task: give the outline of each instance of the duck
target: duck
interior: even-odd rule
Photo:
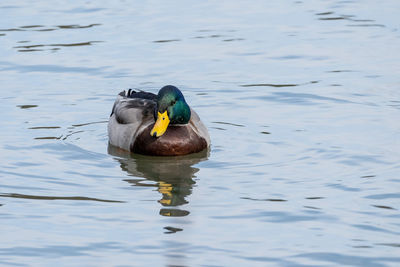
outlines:
[[[140,90],[136,91],[132,89],[122,91],[118,94],[113,106],[111,114],[108,123],[108,130],[109,144],[118,148],[134,153],[153,156],[179,156],[193,153],[197,153],[209,148],[210,144],[210,137],[207,128],[200,119],[199,115],[188,105],[180,89],[172,85],[166,85],[160,89],[157,95],[153,93]]]

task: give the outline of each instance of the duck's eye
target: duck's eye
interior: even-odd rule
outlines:
[[[171,103],[171,105],[174,105],[176,102],[176,100],[173,100]]]
[[[165,120],[165,117],[161,118],[164,120]]]

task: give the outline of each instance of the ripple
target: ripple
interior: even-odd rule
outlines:
[[[293,257],[306,258],[310,260],[313,260],[332,263],[337,264],[340,266],[348,265],[355,266],[375,266],[380,267],[386,266],[383,262],[388,262],[397,263],[400,261],[400,257],[373,257],[350,255],[342,254],[338,253],[322,252],[316,252],[314,253],[309,253],[299,254]]]
[[[260,99],[275,102],[279,102],[291,104],[302,105],[317,105],[316,101],[324,101],[343,104],[354,103],[354,102],[342,99],[330,97],[326,97],[314,94],[304,93],[281,92],[274,92],[269,96],[259,96],[258,99]]]
[[[295,214],[287,212],[281,211],[257,211],[256,213],[237,215],[224,215],[212,216],[212,218],[219,219],[229,220],[234,219],[245,219],[245,220],[249,219],[258,218],[262,220],[260,221],[265,221],[275,223],[293,223],[307,221],[321,221],[326,220],[331,222],[336,220],[336,218],[331,216],[325,215],[321,213],[309,214]]]
[[[387,246],[391,247],[400,248],[400,243],[376,243],[375,245]]]
[[[314,61],[320,61],[329,59],[329,57],[327,56],[306,55],[283,55],[285,56],[281,56],[269,57],[269,59],[276,60],[303,60],[308,59]]]
[[[372,246],[362,245],[359,245],[355,246],[351,246],[354,248],[374,248]]]
[[[389,193],[385,194],[378,194],[366,196],[365,198],[370,199],[389,199],[396,198],[394,199],[400,198],[400,193]]]
[[[334,13],[335,12],[329,12],[331,11],[327,12],[317,13],[315,14],[319,16],[330,15]]]
[[[281,84],[263,83],[249,84],[239,85],[242,87],[274,87],[278,88],[283,87],[292,87],[304,85],[311,84],[319,83],[319,81],[312,81],[308,82],[299,84],[295,83],[291,84]]]
[[[386,26],[382,24],[351,24],[349,25],[345,25],[348,27],[378,27],[383,28]]]
[[[93,252],[101,250],[119,250],[121,247],[114,242],[102,242],[98,243],[92,243],[86,246],[74,246],[60,245],[41,247],[14,247],[0,248],[0,255],[18,256],[25,257],[51,257],[80,256],[89,255],[89,252]]]
[[[325,21],[331,21],[344,20],[352,22],[364,22],[364,24],[351,24],[345,25],[348,27],[378,27],[382,28],[386,27],[385,25],[376,23],[370,23],[375,21],[376,20],[368,19],[357,19],[356,20],[355,15],[334,15],[334,13],[335,12],[325,12],[321,13],[317,13],[316,15],[319,16],[318,20]],[[333,15],[334,16],[330,16],[328,15]],[[328,16],[330,17],[324,17]]]
[[[315,206],[302,206],[305,208],[317,210],[320,210],[322,208],[313,207]]]
[[[0,193],[9,197],[0,196],[0,213],[3,228],[0,260],[18,264],[37,262],[50,266],[64,259],[78,264],[131,265],[133,259],[139,265],[169,266],[212,265],[345,266],[397,266],[400,261],[399,248],[399,166],[396,145],[399,130],[395,122],[400,108],[395,69],[399,56],[396,50],[400,42],[395,9],[380,9],[378,3],[368,7],[349,0],[328,3],[296,1],[277,4],[225,2],[196,2],[192,9],[175,3],[148,6],[144,4],[89,2],[81,4],[66,2],[61,6],[36,2],[32,4],[13,2],[19,9],[0,9],[6,13],[0,37],[6,46],[0,64],[3,87],[3,142],[1,146]],[[150,90],[167,81],[179,82],[213,135],[213,144],[209,159],[185,164],[186,158],[161,159],[154,157],[121,156],[122,151],[107,154],[107,109],[113,104],[115,88],[142,85]],[[386,28],[368,25],[388,23]],[[366,78],[374,74],[379,70],[379,78]],[[391,0],[388,6],[398,6],[397,1]],[[281,15],[288,15],[292,20],[283,20]],[[230,33],[228,28],[236,28],[236,33]]]
[[[45,29],[40,29],[34,31],[43,32],[54,31],[57,29],[53,28],[43,28]]]
[[[251,256],[237,255],[238,258],[250,261],[263,262],[269,262],[280,263],[279,267],[280,266],[294,266],[295,264],[296,263],[283,259],[275,258],[271,257],[259,256]]]
[[[15,28],[11,28],[7,29],[0,29],[0,31],[12,32],[13,31],[25,31],[23,29]]]
[[[84,160],[89,162],[90,164],[104,167],[105,163],[101,160],[108,158],[106,154],[98,153],[94,152],[73,144],[65,142],[51,142],[43,144],[36,144],[29,147],[29,150],[39,150],[44,151],[58,157],[63,160],[68,161],[80,161]],[[0,173],[2,173],[24,177],[30,177],[50,179],[63,179],[61,178],[56,178],[48,176],[44,176],[25,174],[20,173],[16,172],[2,171],[0,168]],[[28,147],[24,146],[6,145],[4,147],[9,150],[20,151],[27,151]]]
[[[319,18],[319,20],[345,20],[349,18],[343,16],[339,16],[337,17],[331,17],[323,18]]]
[[[396,209],[389,206],[379,205],[371,205],[371,206],[379,208],[384,209],[396,210]]]
[[[217,124],[229,125],[239,127],[245,127],[244,125],[232,123],[226,122],[217,121],[215,122],[211,122]]]
[[[76,134],[82,133],[85,131],[81,130],[78,130],[80,131],[69,131],[69,133],[60,137],[61,138],[63,139],[61,140],[65,140],[72,136]]]
[[[0,187],[5,188],[17,190],[24,190],[43,191],[47,191],[50,189],[41,187],[26,186],[4,185],[3,185]]]
[[[329,184],[326,186],[331,187],[337,189],[339,189],[345,191],[352,192],[356,192],[361,191],[361,189],[352,187],[348,187],[344,185],[340,184]]]
[[[43,49],[26,49],[22,50],[16,50],[19,52],[31,52],[44,51]]]
[[[222,40],[223,42],[227,42],[242,41],[246,39],[243,38],[232,38],[230,39],[226,39]]]
[[[216,34],[212,34],[214,35],[210,35],[209,38],[219,38],[224,37],[224,35]]]
[[[60,29],[80,29],[91,28],[93,27],[103,25],[99,23],[92,23],[94,24],[84,25],[75,24],[67,25],[59,25],[55,26],[58,27]]]
[[[379,156],[373,155],[355,155],[353,156],[349,156],[348,159],[343,160],[339,161],[339,162],[344,164],[353,166],[355,165],[359,165],[366,162],[378,164],[382,164],[386,165],[391,163],[390,162],[379,159],[383,157],[380,154]]]
[[[21,65],[4,62],[0,62],[1,65],[7,65],[0,69],[0,71],[17,71],[21,73],[41,72],[56,73],[75,73],[93,75],[102,74],[107,67],[81,67],[83,66],[75,67],[70,67],[58,65],[44,64],[25,65]]]
[[[22,109],[27,109],[34,108],[38,107],[38,105],[18,105],[16,106]]]
[[[124,201],[110,200],[96,198],[77,196],[68,197],[50,196],[46,196],[30,195],[11,193],[2,193],[1,192],[0,197],[15,198],[29,199],[40,200],[64,200],[85,201],[95,201],[100,202],[121,203],[125,203]]]
[[[311,200],[315,200],[324,199],[324,197],[306,197],[305,199]]]
[[[29,48],[44,47],[46,45],[28,45],[24,46],[16,46],[12,48],[24,48],[28,49]]]
[[[210,128],[222,131],[226,131],[227,129],[219,127],[210,127]]]
[[[383,228],[378,227],[364,224],[354,224],[353,227],[360,229],[369,231],[380,232],[389,234],[400,235],[400,233],[399,232],[395,232],[393,231],[387,230]]]
[[[162,43],[175,42],[182,41],[179,39],[168,39],[164,40],[158,40],[152,42],[154,43]]]
[[[38,126],[36,127],[30,127],[27,129],[34,129],[32,130],[43,129],[58,129],[62,127],[56,126]]]
[[[287,200],[283,199],[273,198],[259,199],[247,197],[241,197],[241,199],[256,201],[262,201],[277,202],[287,202]]]
[[[26,173],[22,173],[6,171],[0,170],[0,173],[3,174],[15,176],[25,178],[34,178],[50,180],[55,180],[53,179],[61,180],[61,178],[57,178],[49,176],[35,175]],[[10,149],[11,147],[9,146],[6,148]]]
[[[18,49],[19,52],[27,52],[40,51],[44,51],[44,49],[37,49],[35,48],[44,47],[42,48],[49,47],[55,47],[57,48],[52,48],[47,50],[57,50],[61,49],[58,47],[67,47],[86,46],[90,46],[96,43],[99,43],[103,41],[86,41],[88,42],[68,43],[48,44],[24,45],[16,46],[12,47]]]
[[[352,15],[335,15],[335,13],[330,11],[328,12],[317,13],[314,15],[317,15],[319,20],[352,20],[350,19],[356,16]],[[331,16],[332,15],[334,16]],[[327,16],[329,17],[326,17]]]
[[[105,10],[105,8],[88,8],[78,7],[80,8],[75,8],[68,10],[63,11],[63,12],[68,13],[92,13]]]
[[[27,29],[33,28],[44,27],[43,25],[28,25],[26,26],[20,26],[20,28]]]
[[[62,134],[61,136],[48,136],[36,137],[33,139],[38,140],[58,140],[62,138]]]
[[[299,84],[272,84],[266,83],[263,83],[259,84],[249,84],[239,85],[242,87],[279,87],[277,88],[282,87],[292,87],[299,86]]]
[[[365,176],[361,176],[361,178],[366,178],[364,179],[372,178],[376,177],[376,175],[363,175]]]
[[[91,23],[93,24],[83,25],[76,24],[66,25],[47,26],[43,25],[28,25],[20,26],[16,28],[0,29],[0,31],[46,31],[50,31],[68,29],[84,29],[102,25],[103,24],[97,23]]]
[[[387,106],[393,107],[397,109],[400,109],[400,101],[394,100],[388,102],[392,103]]]
[[[79,127],[95,124],[101,124],[108,123],[108,119],[107,121],[100,121],[90,122],[78,124],[74,124],[71,126],[75,127]]]
[[[336,73],[351,72],[355,72],[351,70],[333,70],[331,71],[327,71],[327,73]]]
[[[99,43],[104,41],[87,41],[87,42],[71,43],[67,43],[61,44],[63,43],[57,44],[50,44],[46,46],[58,46],[63,47],[80,46],[89,46],[94,44],[95,43]]]
[[[199,36],[194,37],[194,39],[198,39],[213,38],[218,38],[227,37],[229,36],[218,34],[211,34],[213,35]],[[233,38],[231,39],[226,39],[227,42],[234,41],[245,40],[241,38]],[[223,41],[225,41],[224,39]]]
[[[164,229],[168,231],[163,233],[167,234],[176,233],[180,231],[183,231],[183,229],[169,226],[164,227]]]

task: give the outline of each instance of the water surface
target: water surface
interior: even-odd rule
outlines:
[[[226,2],[98,1],[92,2],[2,1],[0,5],[0,76],[1,99],[0,188],[0,220],[1,226],[0,265],[19,266],[41,265],[130,266],[397,266],[400,262],[400,175],[400,55],[399,2],[395,1],[337,1],[242,1]],[[159,158],[129,154],[108,146],[107,121],[116,95],[124,89],[135,88],[156,92],[167,83],[180,87],[188,102],[199,114],[210,131],[212,145],[209,151],[177,158]]]

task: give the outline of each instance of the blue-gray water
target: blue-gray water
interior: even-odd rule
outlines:
[[[85,1],[4,1],[0,1],[0,129],[0,265],[89,266],[399,266],[400,262],[400,1]],[[178,158],[155,158],[123,154],[108,147],[107,120],[117,93],[126,88],[138,88],[155,92],[165,84],[173,84],[181,88],[188,102],[199,114],[210,131],[212,146],[209,152]]]

